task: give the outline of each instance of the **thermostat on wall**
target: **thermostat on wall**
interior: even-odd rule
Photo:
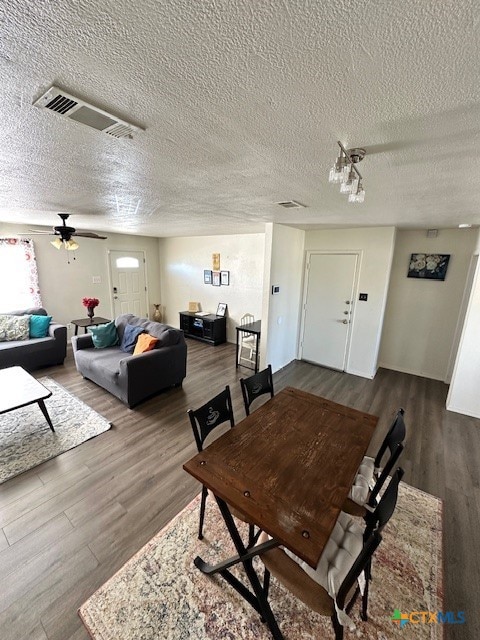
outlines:
[[[277,294],[279,294],[280,290],[280,286],[278,285],[272,285],[272,295]]]

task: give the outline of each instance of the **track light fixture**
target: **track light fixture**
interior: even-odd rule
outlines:
[[[365,149],[361,148],[354,148],[347,150],[340,141],[336,141],[340,148],[340,153],[329,173],[329,182],[333,184],[340,184],[340,192],[345,195],[348,195],[348,201],[354,203],[361,203],[364,201],[365,193],[362,183],[363,178],[355,165],[365,157],[366,153]]]

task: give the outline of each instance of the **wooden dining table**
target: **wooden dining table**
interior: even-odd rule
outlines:
[[[252,563],[254,557],[275,546],[283,545],[310,565],[316,567],[354,480],[356,473],[374,432],[378,418],[295,388],[287,387],[187,462],[183,468],[214,494],[238,554],[213,565],[207,564],[199,556],[193,560],[199,569],[209,575],[220,574],[255,608],[266,622],[275,640],[283,638]],[[246,520],[271,535],[271,541],[248,548],[240,536],[230,509],[243,514]],[[251,589],[230,573],[229,568],[242,562]]]

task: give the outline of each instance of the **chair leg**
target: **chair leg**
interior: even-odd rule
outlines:
[[[332,624],[335,634],[335,640],[343,640],[344,634],[344,629],[343,627],[338,620],[336,609],[331,617]]]
[[[362,597],[361,618],[364,622],[368,620],[368,611],[367,613],[368,606],[369,584],[369,579],[366,580],[366,581],[364,593]]]
[[[265,567],[264,574],[264,582],[263,586],[265,594],[265,598],[268,599],[268,595],[270,584],[270,577],[271,575],[269,570]]]
[[[203,527],[205,512],[206,500],[208,495],[208,491],[205,485],[202,489],[201,505],[200,510],[200,515],[199,530],[198,539],[202,540],[203,538]]]

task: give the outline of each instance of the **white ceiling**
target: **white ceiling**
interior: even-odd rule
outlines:
[[[302,227],[389,225],[404,227],[452,227],[461,222],[480,224],[479,98],[480,94],[479,30],[480,6],[476,0],[335,0],[330,2],[295,0],[112,0],[66,1],[10,0],[0,8],[0,76],[3,84],[0,111],[0,220],[35,225],[59,224],[54,211],[72,212],[70,223],[78,228],[159,236],[260,232],[267,221]],[[53,84],[146,129],[132,140],[118,140],[48,111],[35,108],[31,103]],[[350,205],[328,181],[328,171],[338,152],[337,139],[348,146],[366,146],[367,156],[360,166],[367,195],[363,205]],[[284,210],[274,202],[293,199],[305,204],[305,209]]]

